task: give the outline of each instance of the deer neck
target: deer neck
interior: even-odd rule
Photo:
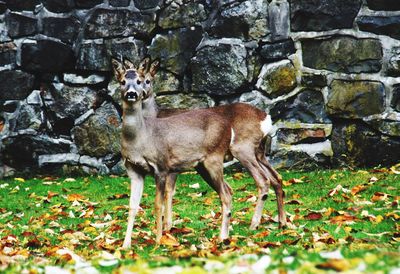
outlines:
[[[129,103],[123,102],[123,111],[122,134],[122,139],[132,140],[136,139],[140,134],[146,131],[146,125],[144,115],[143,116],[142,104],[141,102]]]
[[[143,108],[143,112],[144,116],[149,117],[157,117],[158,111],[158,107],[156,102],[154,93],[152,93],[148,98],[144,100],[142,104]]]

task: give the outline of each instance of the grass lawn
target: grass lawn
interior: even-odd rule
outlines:
[[[155,186],[152,178],[146,178],[144,195],[141,204],[142,210],[136,218],[131,251],[120,250],[126,227],[129,183],[127,177],[27,178],[14,178],[0,181],[0,272],[11,273],[59,273],[63,271],[79,273],[213,273],[263,273],[267,272],[284,273],[320,273],[340,271],[355,273],[400,273],[400,176],[395,168],[351,171],[333,170],[309,172],[282,172],[284,183],[286,211],[294,227],[278,230],[275,194],[271,191],[266,203],[262,224],[257,231],[248,230],[254,209],[256,189],[251,177],[245,173],[233,173],[225,175],[234,190],[230,242],[219,243],[217,239],[221,221],[218,195],[197,175],[190,173],[179,176],[174,203],[174,227],[171,232],[163,236],[163,245],[157,246],[154,242],[154,202]]]

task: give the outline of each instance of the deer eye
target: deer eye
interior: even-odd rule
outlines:
[[[121,85],[125,86],[126,82],[127,81],[123,80],[121,81]]]
[[[150,80],[147,79],[145,82],[146,84],[150,84]]]
[[[142,81],[138,80],[136,81],[139,86],[141,83],[141,82]]]

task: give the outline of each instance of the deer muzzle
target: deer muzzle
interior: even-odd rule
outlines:
[[[125,99],[128,101],[137,101],[138,97],[138,94],[136,92],[132,91],[129,91],[125,93]]]

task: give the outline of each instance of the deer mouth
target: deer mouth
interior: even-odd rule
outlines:
[[[136,92],[134,92],[130,91],[132,92],[127,92],[125,95],[125,100],[129,101],[134,102],[138,100],[138,96]]]

